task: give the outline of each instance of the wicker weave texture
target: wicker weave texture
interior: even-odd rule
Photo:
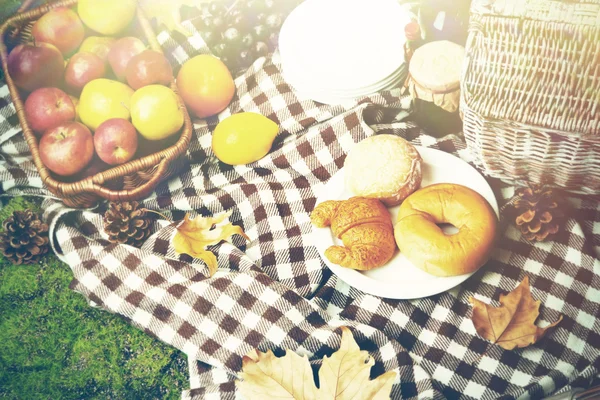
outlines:
[[[554,23],[488,16],[473,17],[471,41],[469,45],[468,67],[464,82],[465,98],[470,108],[488,117],[505,119],[534,126],[566,131],[570,135],[594,136],[600,134],[600,27],[580,26],[563,23]]]
[[[500,16],[511,17],[515,17],[540,21],[547,21],[564,22],[581,25],[597,26],[600,25],[600,0],[574,0],[570,1],[554,0],[472,0],[471,13],[481,15],[486,14]]]
[[[178,95],[179,105],[184,114],[184,124],[179,138],[175,144],[161,151],[136,159],[76,182],[70,182],[54,176],[42,163],[39,155],[38,140],[29,126],[25,117],[23,100],[19,91],[7,70],[8,43],[15,39],[15,29],[26,28],[31,22],[36,20],[52,8],[64,6],[69,7],[77,4],[77,0],[61,0],[38,7],[29,11],[19,13],[7,20],[0,28],[0,56],[7,84],[25,137],[30,149],[34,163],[40,174],[41,178],[48,190],[63,200],[66,205],[72,207],[91,207],[101,199],[116,201],[137,200],[149,195],[157,184],[175,172],[180,163],[176,162],[187,150],[193,131],[192,121],[182,100]],[[150,48],[157,51],[162,51],[149,22],[139,7],[136,21]],[[170,86],[177,94],[177,89],[174,79]],[[16,33],[20,37],[26,37],[26,35]]]
[[[472,14],[466,59],[461,82],[461,109],[463,116],[465,137],[478,165],[489,175],[513,182],[541,182],[561,187],[573,192],[600,195],[600,25],[575,24],[566,22],[546,21],[491,15]],[[596,7],[596,15],[600,16],[600,1]],[[555,2],[547,1],[547,7],[552,8]]]
[[[600,142],[567,137],[545,130],[532,130],[515,124],[509,128],[507,121],[489,120],[470,110],[466,110],[463,114],[464,131],[468,147],[475,156],[475,163],[488,175],[508,181],[519,183],[531,182],[544,183],[563,188],[574,193],[591,194],[600,194]]]

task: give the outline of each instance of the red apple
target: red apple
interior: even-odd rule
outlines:
[[[138,147],[138,137],[136,129],[128,120],[120,118],[113,118],[102,123],[96,130],[94,134],[94,147],[99,158],[106,163],[110,165],[117,165],[122,164],[132,159]]]
[[[44,42],[53,44],[65,55],[72,54],[80,45],[84,38],[84,27],[82,22],[76,12],[66,7],[58,7],[49,11],[36,21],[32,29],[32,35],[37,42]]]
[[[147,85],[154,84],[168,85],[173,80],[173,69],[165,56],[160,52],[152,50],[146,50],[132,57],[126,68],[126,75],[127,83],[135,90]]]
[[[126,75],[126,69],[129,62],[134,56],[144,51],[146,47],[142,41],[135,37],[126,37],[119,39],[112,45],[108,55],[108,61],[117,79],[121,81],[125,81]]]
[[[24,105],[25,115],[31,129],[41,136],[42,133],[63,123],[74,120],[76,116],[76,108],[71,99],[66,93],[57,88],[48,87],[38,89],[32,92],[27,98]]]
[[[63,79],[64,65],[64,60],[62,55],[58,48],[51,44],[42,42],[38,42],[34,44],[24,44],[16,46],[9,54],[7,62],[8,73],[19,88],[30,92],[42,87],[54,87],[59,86]]]
[[[102,78],[106,75],[106,69],[104,61],[96,54],[89,52],[82,52],[74,55],[69,61],[65,70],[65,83],[68,90],[74,94],[79,95],[84,86],[92,80]]]
[[[77,122],[67,122],[45,132],[40,141],[39,146],[40,157],[44,165],[53,172],[62,176],[69,176],[77,173],[83,170],[89,163],[92,159],[94,154],[94,146],[92,134],[86,126]]]

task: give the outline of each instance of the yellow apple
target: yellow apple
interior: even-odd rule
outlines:
[[[155,84],[142,87],[135,92],[131,99],[131,116],[133,125],[144,138],[153,141],[165,139],[179,132],[184,122],[184,113],[177,96],[174,91],[167,87]]]
[[[130,23],[135,15],[137,3],[137,0],[79,0],[77,9],[79,16],[86,26],[103,35],[114,35],[119,33],[125,29]]]
[[[95,131],[100,124],[109,119],[116,118],[130,119],[130,102],[134,91],[129,86],[117,81],[102,78],[93,80],[84,86],[79,99],[78,111],[82,122],[92,130]]]

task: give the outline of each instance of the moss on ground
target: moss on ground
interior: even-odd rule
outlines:
[[[5,20],[16,12],[21,4],[22,4],[22,0],[0,0],[0,23]]]
[[[184,354],[133,327],[120,317],[89,306],[83,296],[70,290],[68,286],[73,276],[69,267],[50,254],[34,265],[20,266],[12,265],[0,255],[0,399],[53,399],[179,399],[181,390],[188,387],[187,361]],[[39,209],[38,201],[17,196],[0,209],[0,223],[14,211],[28,208]],[[23,0],[0,0],[0,24],[16,11]],[[36,0],[37,5],[47,0]],[[0,68],[0,86],[3,74]]]
[[[187,385],[188,376],[186,358],[182,353],[133,327],[120,317],[89,306],[83,296],[70,290],[68,286],[72,278],[70,268],[52,255],[47,255],[36,265],[14,266],[0,256],[0,398],[21,399],[176,399]],[[0,212],[0,223],[15,210],[40,207],[36,202],[20,197],[10,200]]]

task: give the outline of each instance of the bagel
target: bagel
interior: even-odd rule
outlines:
[[[417,191],[405,199],[399,209],[397,220],[394,229],[394,236],[401,253],[416,266],[431,274],[438,276],[453,276],[474,272],[488,261],[496,237],[497,219],[496,214],[488,202],[478,193],[462,185],[444,183],[431,185]],[[446,235],[438,225],[444,223],[453,224],[459,231],[453,235]]]

